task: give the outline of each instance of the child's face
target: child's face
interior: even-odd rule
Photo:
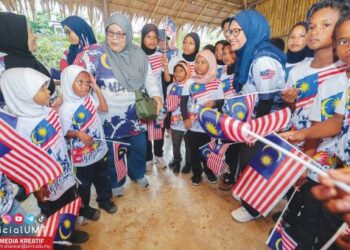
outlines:
[[[184,40],[182,46],[183,44],[183,53],[186,55],[190,55],[194,53],[195,51],[196,46],[195,45],[195,41],[191,38],[193,37],[187,36]]]
[[[155,31],[152,31],[148,33],[144,38],[144,44],[147,48],[152,50],[157,48],[158,44],[158,38]]]
[[[89,94],[91,81],[90,76],[87,72],[83,72],[79,73],[77,77],[76,77],[72,86],[72,88],[75,94],[80,97],[84,97],[88,95]]]
[[[288,38],[288,44],[287,42],[288,49],[292,52],[298,52],[302,50],[306,46],[307,38],[307,33],[305,27],[301,25],[297,25],[299,26],[294,27],[290,34]]]
[[[33,98],[34,102],[39,105],[43,106],[47,106],[49,105],[50,97],[50,91],[48,89],[48,83],[44,83],[42,86]]]
[[[340,14],[338,10],[333,8],[327,7],[317,11],[311,16],[309,28],[307,39],[307,44],[311,50],[317,50],[333,46],[332,34],[336,23],[339,18]]]
[[[195,61],[194,68],[195,72],[200,75],[206,75],[204,74],[208,73],[209,69],[209,64],[205,58],[201,56],[198,56]]]
[[[236,55],[234,51],[232,50],[231,46],[225,46],[223,50],[223,61],[225,65],[230,65],[235,63],[236,59]]]
[[[232,22],[229,28],[230,35],[228,35],[228,40],[231,45],[233,50],[236,51],[240,49],[246,44],[247,40],[247,39],[242,28],[241,27],[236,21],[232,21]]]
[[[158,45],[161,50],[165,50],[168,46],[167,45],[167,40],[166,39],[164,40],[159,40]]]
[[[340,60],[349,65],[350,65],[350,20],[347,20],[340,25],[336,32],[336,52]]]
[[[64,25],[64,31],[66,35],[66,36],[70,43],[74,45],[78,45],[79,43],[79,38],[76,33],[72,30],[66,25]]]
[[[34,52],[36,51],[37,47],[36,41],[37,37],[33,32],[31,28],[27,22],[28,39],[28,45],[29,51]]]
[[[175,68],[174,75],[177,80],[177,81],[181,82],[185,80],[186,76],[186,71],[182,68],[184,67],[178,66]]]
[[[220,42],[220,44],[217,44],[216,48],[215,46],[215,56],[217,60],[222,60],[223,52],[223,46]]]

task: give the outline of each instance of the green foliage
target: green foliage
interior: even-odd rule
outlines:
[[[37,39],[37,50],[35,54],[38,60],[46,66],[46,67],[59,68],[59,63],[60,59],[63,55],[64,51],[69,48],[69,43],[65,36],[57,35],[40,35]]]

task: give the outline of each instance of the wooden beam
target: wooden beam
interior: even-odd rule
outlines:
[[[106,24],[108,19],[110,15],[109,5],[108,4],[108,0],[103,0],[103,20],[104,24]]]
[[[179,9],[175,17],[175,20],[177,18],[180,13],[183,9],[186,2],[186,0],[183,0],[183,1],[180,8]]]
[[[161,1],[162,0],[158,0],[158,1],[150,17],[150,18],[147,19],[152,19],[155,13],[158,8]]]
[[[197,22],[201,16],[202,14],[205,10],[209,4],[209,2],[207,2],[205,6],[204,6],[199,14],[196,18],[194,22]]]
[[[250,8],[251,7],[262,3],[267,1],[269,0],[261,0],[248,4],[248,8]]]

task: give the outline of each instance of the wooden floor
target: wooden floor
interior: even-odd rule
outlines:
[[[232,210],[238,207],[240,203],[233,199],[230,192],[219,191],[217,184],[212,185],[204,178],[200,186],[193,186],[190,180],[191,175],[174,175],[170,169],[158,169],[155,165],[152,171],[147,175],[150,181],[150,186],[145,189],[128,180],[126,184],[126,191],[123,197],[114,199],[119,211],[111,216],[102,210],[100,220],[96,222],[89,221],[79,227],[90,234],[90,240],[82,245],[84,250],[106,250],[123,249],[127,250],[140,249],[160,249],[165,250],[189,249],[193,250],[200,249],[242,249],[246,250],[253,249],[267,249],[265,245],[269,230],[274,226],[271,217],[263,218],[242,224],[233,220],[230,214]],[[171,157],[170,143],[166,143],[164,148],[167,162]],[[93,194],[91,206],[97,207]],[[33,205],[33,202],[28,201],[25,203]]]

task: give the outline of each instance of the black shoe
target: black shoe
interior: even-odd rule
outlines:
[[[169,168],[172,168],[176,166],[177,163],[178,165],[179,161],[177,161],[176,162],[173,158],[172,161],[168,164]],[[181,162],[181,159],[180,161]]]
[[[79,215],[84,217],[88,219],[93,221],[97,221],[99,219],[100,215],[100,211],[97,209],[93,208],[89,206],[88,207],[82,208],[80,210]]]
[[[117,206],[111,201],[106,201],[108,202],[99,203],[99,208],[100,208],[106,211],[107,213],[112,214],[116,212],[117,212]]]
[[[15,198],[18,202],[22,202],[26,200],[29,196],[30,195],[27,195],[25,190],[23,186],[19,185],[18,186],[19,188],[17,193],[15,197]]]
[[[215,175],[207,175],[208,182],[211,184],[215,184],[217,181],[217,179]]]
[[[277,222],[282,213],[281,211],[274,213],[272,216],[273,221],[276,222]]]
[[[71,245],[57,244],[53,244],[53,250],[82,250],[82,247],[79,245]]]
[[[181,171],[181,173],[186,174],[190,173],[192,169],[192,168],[191,164],[186,164]]]
[[[77,230],[73,230],[72,234],[69,240],[69,242],[73,243],[74,244],[80,244],[86,242],[89,238],[89,234],[86,232]]]
[[[177,174],[178,173],[180,172],[180,163],[178,163],[174,165],[173,169],[173,173]]]
[[[200,183],[202,179],[202,177],[201,176],[197,177],[198,176],[192,176],[191,181],[192,179],[192,183],[194,186],[198,186]]]

